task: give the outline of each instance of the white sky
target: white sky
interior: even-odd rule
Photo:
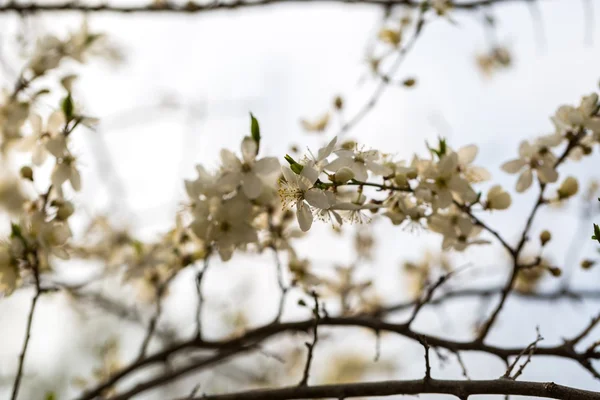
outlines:
[[[127,64],[114,70],[97,61],[84,70],[78,91],[88,112],[108,120],[101,133],[126,194],[116,199],[119,215],[135,224],[141,235],[149,237],[169,226],[183,194],[182,177],[192,177],[196,161],[215,167],[220,147],[238,148],[241,138],[248,133],[248,110],[260,119],[265,154],[283,156],[291,143],[314,147],[324,143],[324,138],[305,134],[298,125],[299,118],[319,116],[337,93],[344,95],[350,111],[361,106],[373,87],[356,83],[366,71],[362,62],[366,44],[379,18],[379,11],[373,7],[311,4],[259,8],[238,12],[220,12],[203,16],[122,16],[106,14],[90,18],[91,28],[107,33],[126,49]],[[496,181],[512,189],[516,178],[502,173],[498,165],[515,155],[519,140],[551,132],[550,116],[560,104],[577,103],[581,95],[597,90],[600,73],[600,29],[594,29],[592,44],[586,44],[582,1],[539,1],[546,46],[541,48],[527,6],[515,3],[494,9],[499,24],[498,37],[513,50],[515,66],[487,80],[480,75],[473,60],[476,53],[487,49],[479,15],[455,14],[458,26],[439,19],[426,28],[415,48],[401,68],[398,77],[416,76],[419,84],[413,89],[393,88],[383,96],[377,108],[349,135],[362,143],[407,157],[441,134],[449,137],[454,148],[475,142],[480,145],[479,163],[489,168]],[[80,372],[80,363],[71,362],[78,348],[87,349],[91,343],[82,337],[76,317],[62,311],[61,300],[41,304],[28,359],[36,368],[41,386],[52,387],[56,371],[68,365],[70,370]],[[535,325],[539,324],[547,346],[576,330],[598,309],[597,304],[563,303],[542,307],[510,302],[490,340],[497,344],[526,345],[535,337]],[[382,222],[375,227],[380,239],[375,269],[377,285],[390,300],[402,295],[395,277],[401,260],[418,256],[422,241],[438,243],[427,235],[413,236]],[[0,347],[0,376],[5,376],[15,364],[22,337],[23,311],[29,305],[22,294],[0,303],[0,321],[5,339]],[[558,383],[598,390],[599,386],[584,370],[570,364],[540,358],[527,369],[522,379],[555,379]],[[303,251],[316,253],[321,266],[351,261],[348,244],[330,236],[326,227],[317,225],[313,236],[299,246]],[[576,209],[570,209],[560,218],[548,212],[536,220],[533,232],[549,227],[555,235],[553,254],[560,260],[575,229]],[[535,195],[534,191],[513,198],[515,205],[511,212],[488,219],[514,242]],[[109,200],[93,160],[84,163],[84,192],[80,201],[92,211],[105,209]],[[475,260],[495,272],[505,262],[498,247],[476,250],[458,258],[461,263]],[[496,377],[504,367],[481,356],[465,357],[474,377]],[[62,30],[78,21],[75,17],[46,16],[38,30]],[[423,373],[421,356],[402,362],[404,368],[398,378],[416,377]],[[444,319],[471,317],[476,307],[456,305],[443,308]],[[246,259],[237,279],[254,279],[254,269],[265,265],[265,258]],[[570,168],[585,177],[597,176],[598,156]],[[167,95],[175,98],[184,108],[169,112],[151,108]],[[77,147],[82,154],[89,154],[90,144],[99,145],[93,133],[82,132]],[[577,274],[575,283],[595,287],[600,276],[595,271]],[[185,319],[189,310],[175,301],[168,307],[171,320]],[[439,332],[440,319],[433,312],[421,321],[421,327]],[[219,286],[226,275],[217,272],[211,279]],[[593,2],[595,7],[593,21],[600,21],[600,4]],[[62,344],[50,345],[49,338],[62,339]],[[84,332],[94,332],[98,325],[91,324]],[[444,118],[449,128],[434,121]],[[464,329],[457,328],[455,335],[465,335]],[[589,229],[580,236],[589,240]]]

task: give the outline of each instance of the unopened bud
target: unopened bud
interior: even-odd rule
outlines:
[[[416,179],[418,176],[418,172],[416,168],[414,168],[412,169],[406,173],[406,177],[409,179]]]
[[[552,237],[550,232],[547,230],[545,230],[541,232],[540,237],[540,241],[542,246],[545,246],[547,242],[549,242],[550,241]]]
[[[403,86],[407,87],[411,87],[415,86],[416,83],[416,79],[412,78],[407,78],[402,82]]]
[[[350,168],[346,167],[343,167],[340,169],[335,173],[333,178],[334,182],[339,183],[345,183],[350,180],[354,178],[355,174],[354,173]]]
[[[595,261],[593,260],[586,259],[582,260],[580,264],[583,269],[590,269],[595,263]]]
[[[20,170],[20,174],[23,179],[25,179],[29,180],[33,182],[33,171],[31,167],[27,166],[23,166]]]
[[[396,185],[400,187],[404,187],[408,186],[408,180],[406,175],[402,174],[396,174],[394,177],[394,181]]]
[[[571,197],[577,193],[579,188],[578,182],[576,178],[569,176],[562,183],[558,191],[558,196],[560,200],[565,199]]]
[[[334,107],[338,110],[342,110],[344,105],[344,103],[342,97],[338,96],[336,96],[334,100]]]
[[[74,212],[74,207],[72,203],[68,201],[66,201],[58,207],[56,215],[57,219],[64,221],[68,219]]]
[[[356,146],[356,142],[351,140],[347,141],[346,141],[341,144],[341,148],[344,150],[353,150]]]
[[[555,277],[559,277],[562,275],[562,271],[560,268],[556,267],[548,267],[548,271]]]

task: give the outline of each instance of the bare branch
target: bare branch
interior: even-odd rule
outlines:
[[[93,400],[97,395],[132,373],[150,365],[161,362],[179,353],[195,349],[214,349],[219,350],[210,363],[193,364],[171,372],[171,376],[177,377],[242,353],[252,349],[256,349],[258,345],[268,339],[287,332],[307,332],[315,327],[315,318],[309,320],[266,325],[248,332],[240,337],[223,341],[209,341],[194,339],[180,343],[149,356],[128,366],[105,382],[83,394],[78,400]],[[517,356],[523,352],[523,348],[508,348],[493,346],[477,341],[455,341],[413,331],[404,324],[394,324],[385,322],[375,318],[363,317],[320,317],[318,323],[318,327],[361,327],[377,331],[383,331],[394,333],[419,343],[425,339],[429,346],[437,347],[456,352],[460,351],[479,352],[495,356],[505,361],[512,356]],[[581,361],[586,360],[600,359],[600,353],[593,351],[578,353],[567,342],[560,345],[536,348],[535,356],[551,356],[574,360],[583,365]],[[164,375],[161,375],[153,380],[160,383],[153,385],[141,384],[144,391],[163,382]],[[127,397],[117,397],[121,400]],[[141,393],[141,389],[134,393]]]
[[[208,269],[209,265],[210,253],[209,249],[204,260],[202,269],[196,274],[196,287],[197,291],[198,301],[196,316],[196,337],[201,340],[202,337],[202,313],[204,298],[202,291],[202,282],[205,275]]]
[[[20,14],[27,14],[71,11],[88,13],[93,12],[126,13],[126,14],[139,13],[164,14],[196,14],[239,9],[254,8],[284,4],[302,3],[323,4],[337,3],[349,5],[368,5],[382,7],[402,6],[415,8],[420,6],[423,2],[416,0],[263,0],[253,1],[236,0],[227,2],[212,2],[204,3],[190,2],[178,4],[172,3],[123,6],[111,5],[103,3],[94,5],[71,1],[50,4],[34,3],[24,3],[8,2],[0,7],[0,13],[14,12]],[[496,4],[525,2],[529,0],[470,0],[472,1],[458,2],[452,6],[456,10],[469,11]]]
[[[313,352],[318,340],[318,328],[320,317],[318,297],[316,293],[313,290],[312,295],[315,304],[313,311],[314,322],[313,331],[313,338],[312,343],[305,343],[308,351],[307,358],[302,378],[298,386],[307,386],[310,373],[310,369],[313,357]]]
[[[534,353],[537,348],[538,343],[543,339],[539,332],[539,328],[536,328],[536,339],[521,352],[515,359],[511,365],[507,369],[507,370],[503,376],[505,378],[516,380],[522,373],[531,360]],[[514,375],[511,375],[512,371],[521,359],[527,353],[527,358],[525,362],[521,365]]]
[[[472,395],[491,395],[508,394],[533,397],[567,400],[593,400],[600,399],[600,393],[567,387],[550,382],[546,383],[506,380],[508,379],[460,381],[424,379],[422,380],[396,381],[388,381],[332,385],[277,388],[279,389],[264,389],[228,394],[197,397],[193,400],[278,400],[331,398],[342,399],[355,397],[430,394],[445,394],[464,399]]]

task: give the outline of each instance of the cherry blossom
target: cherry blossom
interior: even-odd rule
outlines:
[[[223,174],[219,183],[227,187],[241,185],[243,191],[249,199],[255,199],[261,194],[263,187],[263,180],[271,176],[279,170],[280,164],[276,157],[266,157],[256,161],[257,149],[257,143],[250,137],[245,137],[242,142],[241,148],[242,158],[241,160],[232,152],[226,149],[221,150],[221,158],[223,166]]]

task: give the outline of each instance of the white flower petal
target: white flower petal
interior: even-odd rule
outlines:
[[[325,194],[322,190],[318,189],[309,189],[304,195],[305,200],[311,205],[318,208],[323,209],[329,209],[330,205]]]
[[[485,168],[478,166],[471,166],[465,171],[465,175],[469,181],[474,182],[481,182],[486,181],[491,179],[491,174]]]
[[[317,159],[316,161],[318,162],[322,161],[328,157],[332,152],[337,142],[337,136],[330,141],[328,145],[320,149],[319,148]]]
[[[222,149],[220,153],[221,158],[223,166],[226,170],[237,171],[241,169],[242,164],[241,162],[234,153],[227,149]]]
[[[35,136],[39,136],[42,132],[42,119],[40,115],[36,114],[32,114],[29,118],[29,121],[31,125],[33,132]]]
[[[324,167],[326,170],[334,172],[344,167],[349,167],[353,164],[353,160],[351,158],[345,157],[339,157],[328,164]]]
[[[455,153],[450,153],[442,157],[437,166],[437,167],[441,174],[446,174],[453,173],[457,170],[458,164],[458,155]]]
[[[478,153],[478,148],[476,145],[472,144],[473,145],[468,145],[461,148],[457,151],[459,162],[460,163],[464,165],[471,164],[474,160],[476,157]]]
[[[48,154],[46,150],[43,145],[39,144],[41,145],[36,145],[33,149],[32,156],[32,160],[33,164],[38,166],[43,164],[44,162],[47,158]]]
[[[59,133],[63,129],[66,122],[65,116],[62,110],[59,110],[52,113],[49,117],[47,124],[47,129],[50,134],[55,135]]]
[[[558,179],[558,175],[557,171],[553,168],[549,166],[544,165],[537,168],[538,176],[541,182],[544,183],[549,183],[556,182]]]
[[[522,141],[520,144],[519,149],[519,156],[522,158],[527,158],[532,156],[535,152],[535,150],[533,146],[526,141]]]
[[[241,149],[243,161],[247,163],[251,163],[255,160],[258,150],[258,146],[254,139],[247,136],[242,140]]]
[[[269,175],[275,172],[279,169],[280,165],[279,160],[275,157],[266,157],[257,161],[254,165],[253,169],[257,174],[262,175]]]
[[[531,185],[533,181],[533,175],[531,170],[530,169],[526,169],[519,177],[516,186],[516,191],[520,193],[526,191]]]
[[[74,165],[70,165],[70,174],[69,179],[71,183],[71,185],[75,191],[80,191],[81,189],[81,179],[79,171],[78,171]]]
[[[365,163],[366,167],[375,174],[378,175],[383,176],[387,176],[391,174],[392,172],[391,168],[388,167],[380,164],[376,162],[368,160],[366,160]]]
[[[29,135],[19,140],[19,141],[15,148],[19,151],[27,152],[32,150],[36,145],[38,140],[38,137],[34,135]]]
[[[60,186],[66,181],[70,178],[70,169],[68,165],[62,164],[56,164],[51,175],[52,184],[56,186]]]
[[[287,166],[282,166],[281,169],[283,175],[286,181],[290,184],[294,184],[296,183],[298,179],[296,174]]]
[[[525,160],[521,159],[515,159],[505,162],[501,167],[501,169],[506,172],[512,174],[518,173],[527,163]]]
[[[313,216],[311,211],[309,207],[303,202],[297,202],[297,218],[300,228],[303,232],[307,232],[312,225],[313,220]]]
[[[54,157],[59,158],[63,157],[66,153],[67,150],[66,145],[66,140],[63,135],[49,139],[46,143],[46,148]]]
[[[362,182],[366,182],[368,178],[368,172],[366,167],[364,163],[358,162],[353,162],[350,167],[351,168],[355,175],[355,179]]]
[[[230,192],[236,189],[242,180],[243,174],[238,171],[232,171],[228,172],[224,172],[220,178],[218,183],[222,193]]]
[[[255,199],[261,195],[263,184],[256,174],[252,172],[250,172],[243,175],[243,181],[242,188],[245,195],[250,199]]]
[[[309,181],[311,185],[315,183],[318,178],[319,174],[317,170],[313,168],[311,164],[306,164],[303,168],[300,174],[300,176],[305,178]]]

